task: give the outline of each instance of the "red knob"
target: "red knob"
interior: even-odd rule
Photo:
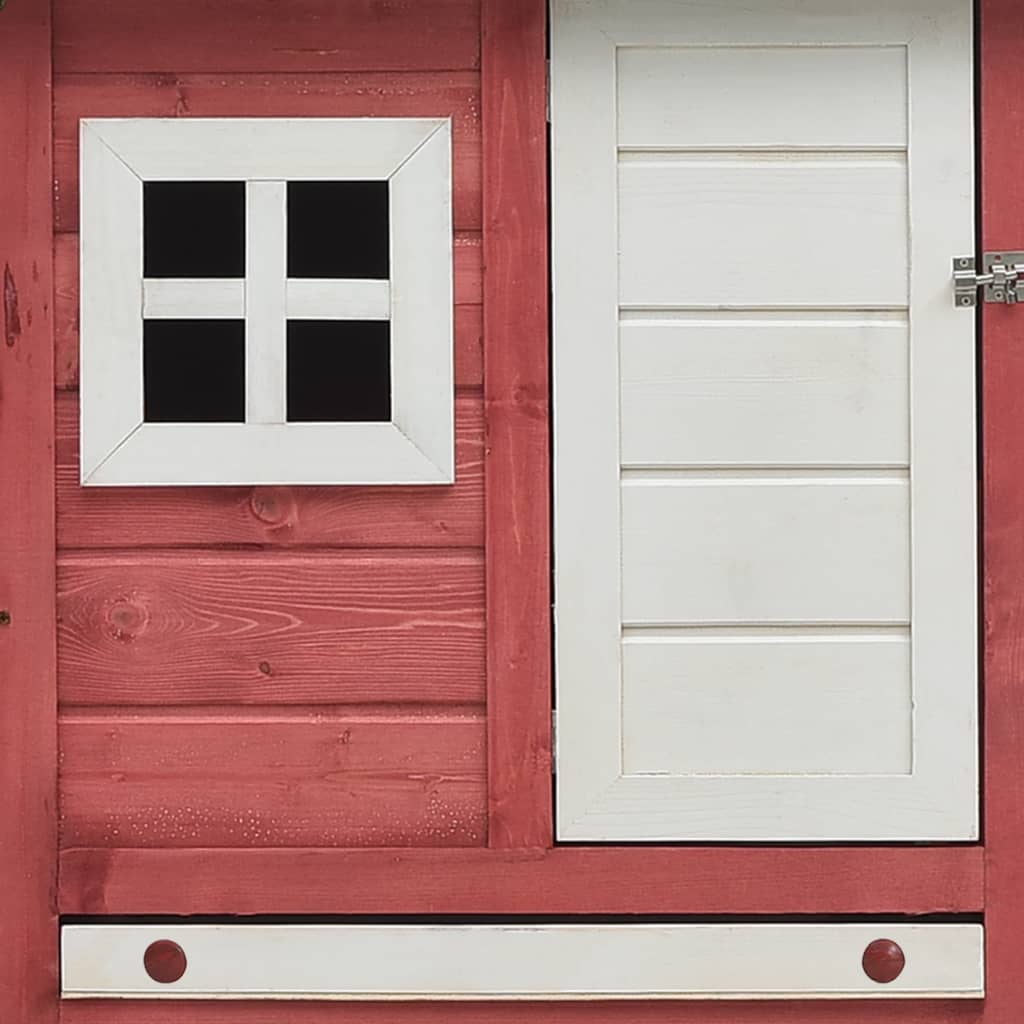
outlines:
[[[888,984],[895,980],[902,972],[905,966],[905,956],[900,946],[894,941],[887,939],[878,939],[870,943],[865,949],[862,960],[862,966],[865,973],[870,979],[880,984]]]
[[[143,960],[145,969],[150,978],[161,984],[169,984],[178,981],[185,973],[187,966],[187,958],[182,948],[175,942],[168,940],[158,940],[149,945],[144,954]]]

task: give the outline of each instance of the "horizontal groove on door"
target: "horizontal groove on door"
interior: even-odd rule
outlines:
[[[980,998],[984,995],[983,929],[977,924],[878,924],[579,924],[557,925],[66,925],[62,930],[62,994],[67,998],[443,1000],[706,999]],[[867,947],[881,938],[899,944],[906,962],[901,974],[884,985],[871,980],[860,963]],[[176,942],[188,960],[182,977],[161,985],[148,976],[142,959],[151,942]]]
[[[808,481],[825,484],[852,481],[860,484],[887,483],[893,480],[907,482],[910,478],[909,468],[882,466],[797,467],[781,466],[665,466],[623,465],[621,472],[622,483],[640,485],[665,481],[688,486],[726,486],[732,481],[751,483],[765,482],[775,485],[802,484]]]
[[[718,149],[679,147],[627,147],[619,146],[619,162],[623,164],[648,163],[687,163],[729,166],[736,164],[775,164],[781,162],[799,167],[816,166],[875,164],[907,166],[907,152],[902,149],[838,148],[829,150],[809,148],[742,148]]]
[[[60,724],[61,763],[61,845],[103,847],[240,847],[475,846],[486,841],[486,723],[482,706],[472,715],[455,716],[438,709],[412,717],[395,708],[389,715],[336,712],[284,717],[266,712],[245,718],[87,715],[63,715]]]

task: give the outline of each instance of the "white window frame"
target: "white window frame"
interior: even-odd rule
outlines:
[[[452,296],[451,119],[159,119],[139,119],[82,119],[81,128],[81,483],[88,486],[292,484],[441,484],[454,482],[454,426]],[[392,422],[285,423],[286,319],[391,319]],[[246,320],[246,423],[147,423],[143,421],[143,318],[234,318]],[[390,182],[390,281],[288,280],[285,255],[287,181],[386,181]],[[143,274],[143,182],[181,180],[246,182],[246,280],[145,280]]]

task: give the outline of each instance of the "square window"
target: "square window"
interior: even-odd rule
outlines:
[[[384,280],[389,277],[390,251],[389,224],[389,190],[387,181],[293,181],[288,184],[288,275],[293,278],[377,279]]]
[[[450,118],[100,118],[81,121],[81,481],[85,486],[445,484],[454,481],[454,386],[452,368],[452,199]]]
[[[144,275],[149,278],[241,278],[245,276],[246,220],[245,182],[177,181],[144,182],[143,236],[144,240]]]
[[[241,422],[245,421],[245,321],[227,320],[145,320],[144,325],[143,375],[144,379],[144,423]]]
[[[386,321],[289,321],[287,331],[287,418],[289,422],[389,422],[391,418],[390,326]]]

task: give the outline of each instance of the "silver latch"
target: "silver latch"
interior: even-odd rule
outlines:
[[[1013,304],[1024,300],[1024,251],[1010,252],[986,252],[982,258],[982,272],[978,274],[976,258],[972,257],[958,257],[953,260],[953,271],[956,307],[975,307],[979,288],[984,289],[984,302],[989,303]]]

